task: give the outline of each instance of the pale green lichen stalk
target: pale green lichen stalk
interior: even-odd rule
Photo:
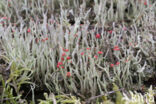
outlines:
[[[154,90],[152,90],[152,86],[151,86],[146,94],[144,95],[140,93],[136,92],[132,93],[134,92],[130,91],[129,92],[131,96],[130,98],[125,94],[124,93],[123,101],[125,101],[125,104],[155,104],[154,99]]]

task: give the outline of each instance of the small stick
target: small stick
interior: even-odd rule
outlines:
[[[97,99],[97,98],[108,95],[114,93],[118,91],[121,91],[125,89],[123,88],[115,91],[111,91],[101,95],[95,96],[94,96],[90,98],[86,101],[86,104],[90,104],[91,100]]]
[[[4,99],[0,99],[0,102],[10,100],[15,99],[17,98],[2,98]]]

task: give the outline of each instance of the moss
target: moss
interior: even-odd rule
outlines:
[[[103,99],[103,103],[101,104],[114,104],[112,101],[107,99],[107,96],[103,96],[102,99]]]
[[[119,90],[118,86],[114,83],[113,84],[113,91],[116,91],[116,104],[124,104],[124,102],[122,100],[123,97],[120,91]]]

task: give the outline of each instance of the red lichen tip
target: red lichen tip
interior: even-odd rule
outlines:
[[[69,73],[68,71],[66,74],[67,77],[70,77],[71,75],[70,71]]]
[[[69,55],[67,58],[67,60],[70,60],[71,59]]]
[[[114,67],[114,64],[110,64],[110,67]]]
[[[29,27],[27,30],[28,33],[32,31],[31,30]]]
[[[112,34],[113,30],[111,30],[107,31],[111,34]]]
[[[103,52],[102,51],[98,51],[98,54],[103,54]]]
[[[68,52],[70,50],[66,49],[63,48],[64,53],[65,52]]]
[[[63,63],[61,62],[56,63],[59,65],[63,65]]]
[[[96,38],[98,39],[102,36],[100,34],[96,34]]]
[[[115,45],[113,50],[115,51],[119,51],[121,49],[117,46],[116,47]]]
[[[119,65],[120,63],[121,62],[116,62],[116,65]]]
[[[81,52],[81,55],[84,55],[84,52]]]
[[[62,53],[63,58],[65,55],[66,57],[66,53]]]
[[[97,59],[99,57],[96,55],[93,57]]]

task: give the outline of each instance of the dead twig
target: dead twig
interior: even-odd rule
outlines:
[[[3,98],[5,99],[0,99],[0,102],[6,101],[14,99],[17,99],[15,98]]]
[[[125,89],[123,88],[120,89],[115,91],[111,91],[101,95],[95,96],[92,97],[87,100],[86,99],[86,104],[90,104],[91,101],[100,97],[108,95],[114,93],[118,91],[123,91]]]

